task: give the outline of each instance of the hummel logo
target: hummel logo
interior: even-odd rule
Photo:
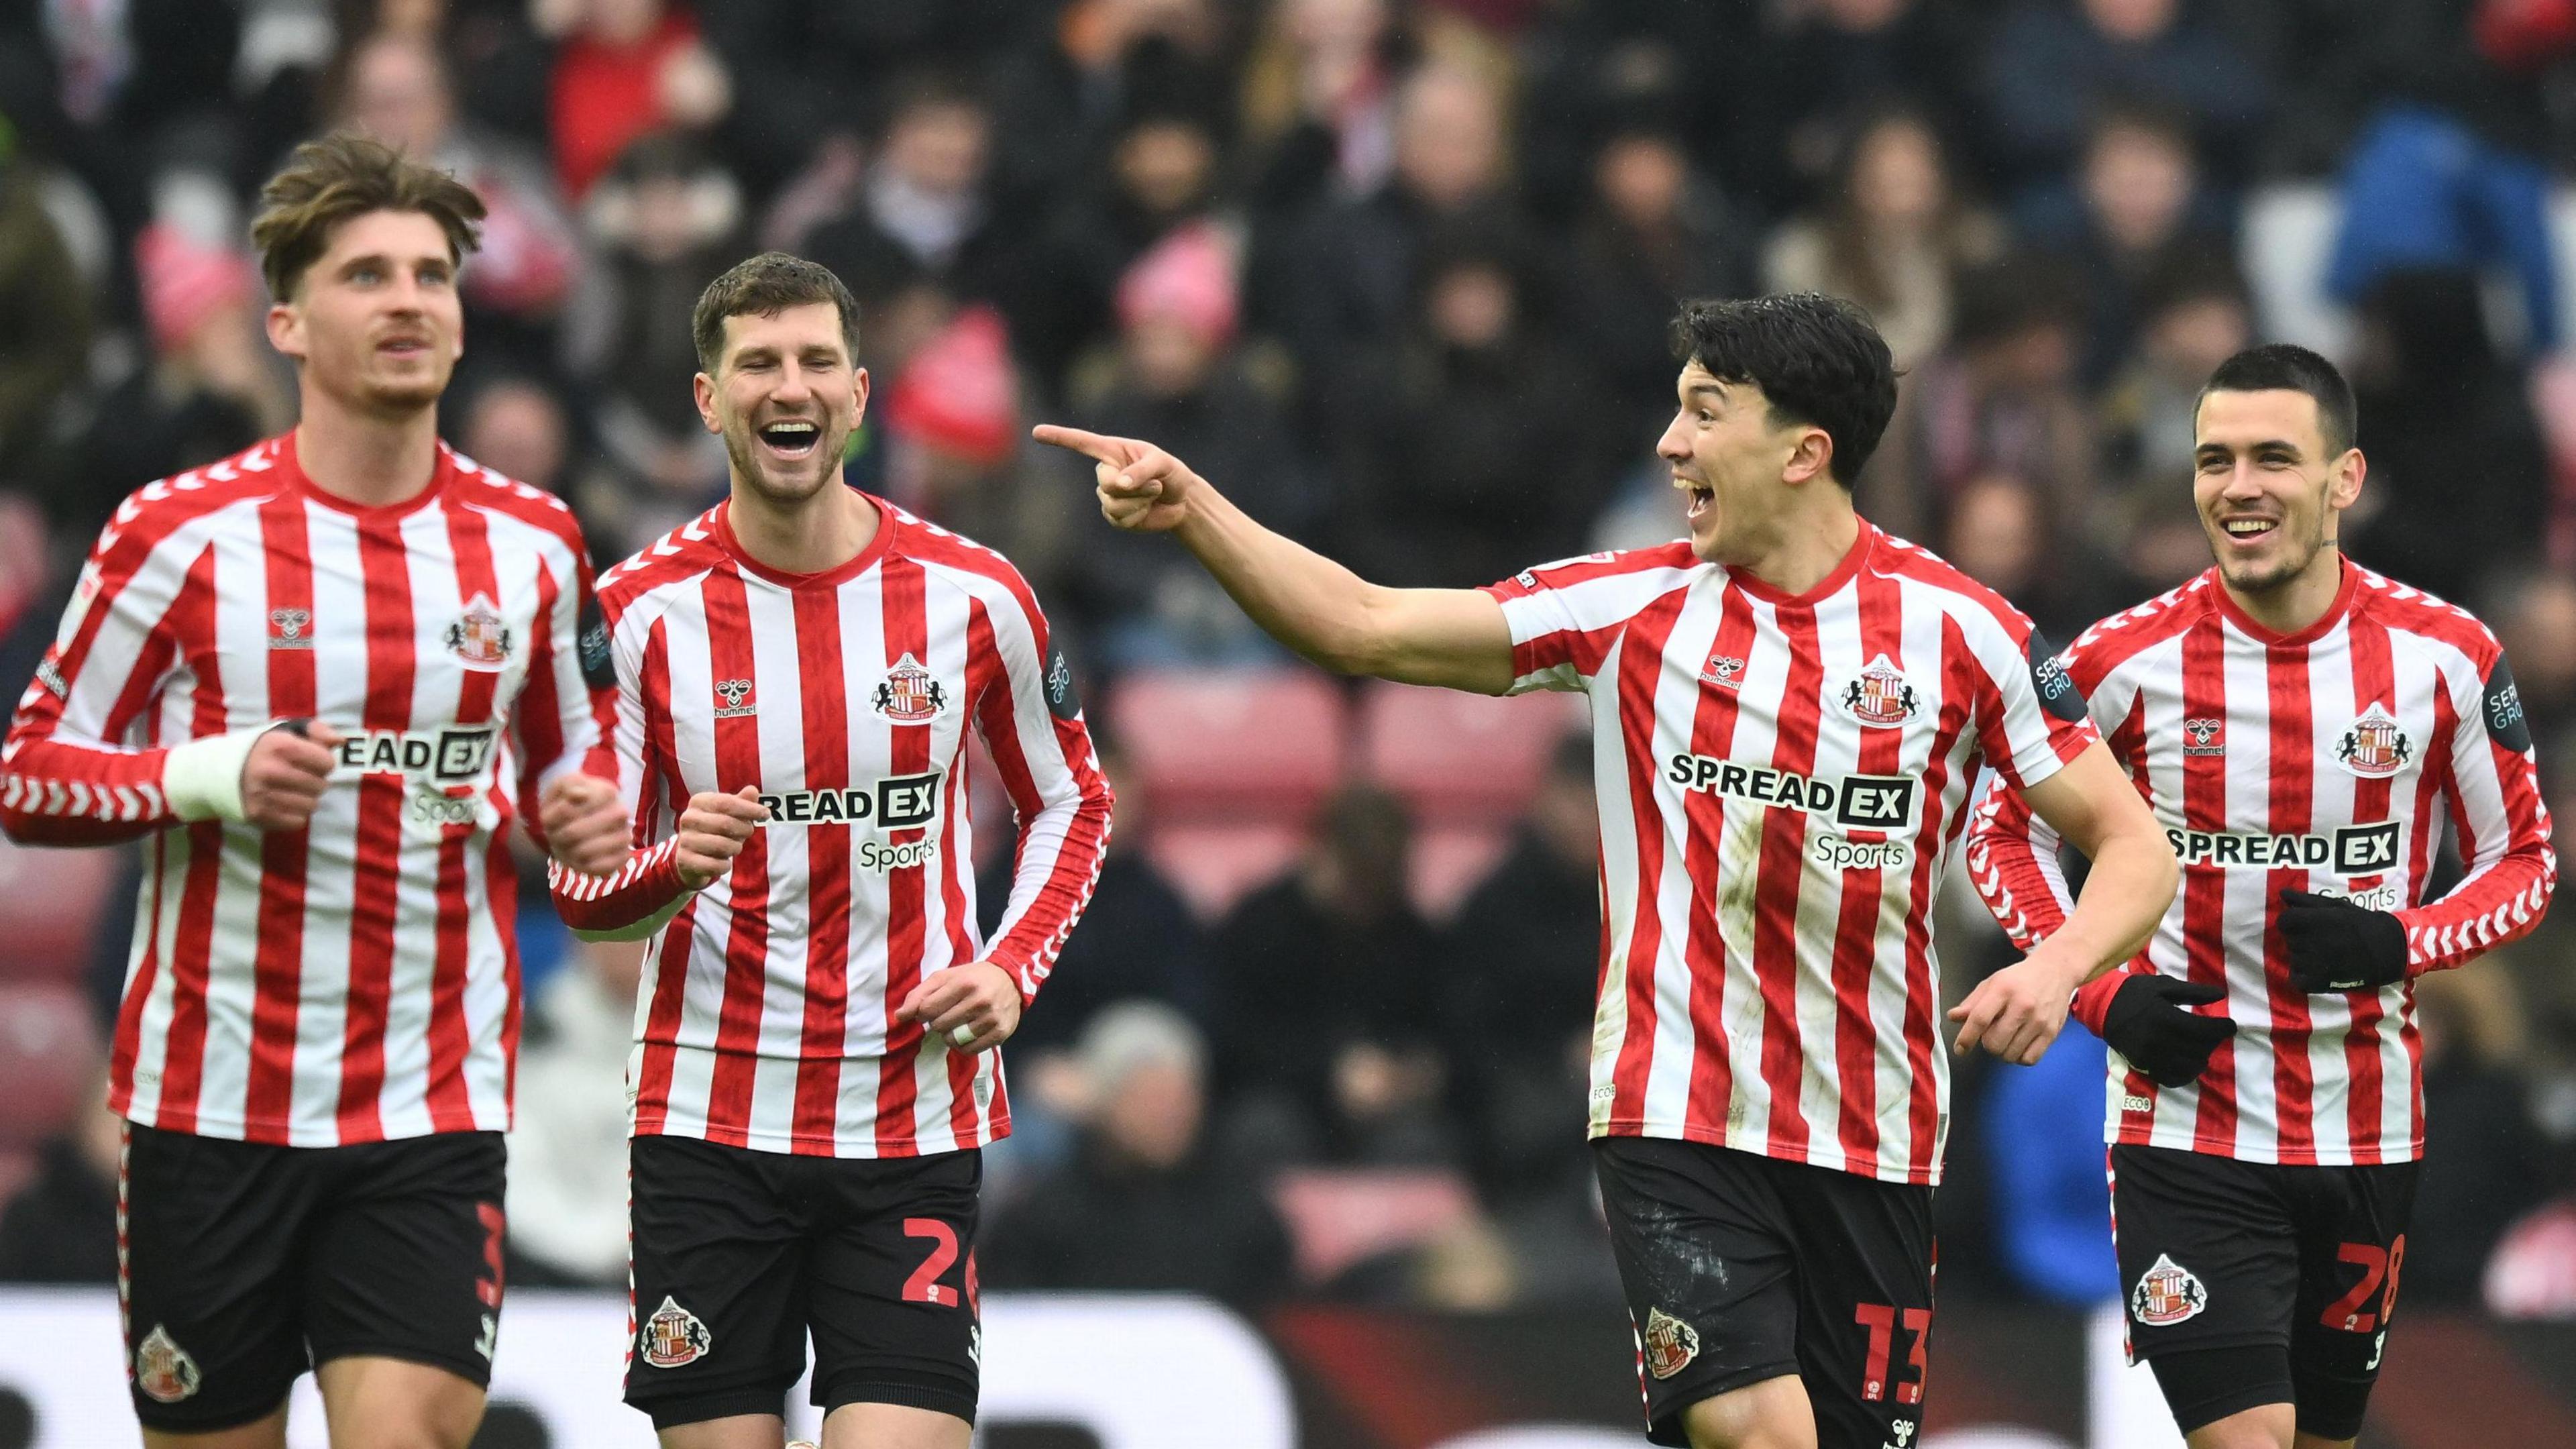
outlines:
[[[723,703],[714,710],[715,718],[735,718],[756,715],[757,705],[751,701],[754,685],[749,679],[729,679],[716,682],[713,689]]]

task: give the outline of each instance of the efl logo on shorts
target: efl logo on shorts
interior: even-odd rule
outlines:
[[[1642,1350],[1645,1366],[1656,1380],[1668,1379],[1679,1373],[1694,1359],[1700,1348],[1699,1336],[1691,1326],[1656,1307],[1652,1306],[1642,1335]]]
[[[677,1305],[674,1297],[667,1294],[661,1305],[644,1323],[638,1335],[638,1349],[647,1364],[655,1368],[672,1369],[682,1367],[707,1355],[712,1347],[711,1335],[704,1323],[693,1314]]]
[[[2181,1323],[2203,1312],[2207,1305],[2207,1293],[2199,1278],[2163,1253],[2136,1284],[2130,1299],[2131,1316],[2139,1325],[2161,1327]]]
[[[177,1403],[197,1393],[201,1383],[200,1370],[192,1357],[177,1345],[164,1326],[156,1324],[134,1353],[135,1384],[149,1397],[161,1403]]]

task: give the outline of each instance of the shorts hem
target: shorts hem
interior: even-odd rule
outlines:
[[[741,1388],[649,1398],[639,1403],[631,1394],[625,1399],[629,1406],[647,1414],[657,1432],[719,1419],[749,1415],[783,1416],[787,1386],[761,1388]]]
[[[382,1358],[445,1371],[465,1380],[488,1392],[492,1365],[479,1357],[449,1356],[411,1346],[376,1343],[332,1345],[327,1351],[316,1348],[312,1361],[314,1371],[329,1362],[356,1357]]]
[[[834,1384],[827,1393],[818,1384],[812,1402],[826,1414],[853,1403],[876,1403],[941,1412],[961,1419],[971,1426],[975,1423],[979,1397],[977,1391],[952,1385],[936,1385],[914,1382],[865,1381]]]
[[[2186,1436],[2227,1417],[2252,1409],[2276,1403],[2295,1403],[2288,1386],[2267,1384],[2243,1389],[2193,1406],[2187,1411],[2169,1405],[2179,1431]]]
[[[1798,1375],[1799,1369],[1794,1358],[1752,1368],[1731,1370],[1712,1375],[1703,1383],[1693,1384],[1679,1391],[1689,1397],[1650,1415],[1647,1426],[1647,1442],[1676,1449],[1690,1449],[1685,1420],[1690,1409],[1703,1402],[1774,1378]]]
[[[206,1434],[222,1432],[246,1426],[281,1411],[290,1400],[291,1382],[289,1392],[281,1394],[274,1404],[210,1418],[192,1418],[181,1422],[168,1411],[176,1406],[165,1405],[129,1387],[138,1422],[142,1428],[165,1434]]]
[[[2291,1343],[2286,1333],[2268,1330],[2212,1336],[2187,1335],[2180,1337],[2169,1337],[2173,1330],[2163,1329],[2148,1330],[2161,1335],[2157,1340],[2144,1344],[2137,1342],[2138,1325],[2124,1316],[2124,1322],[2130,1330],[2133,1362],[2146,1362],[2160,1353],[2223,1350],[2253,1347],[2278,1347],[2287,1350]]]

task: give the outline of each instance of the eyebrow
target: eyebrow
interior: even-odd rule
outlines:
[[[2251,453],[2274,450],[2290,453],[2294,456],[2303,456],[2303,451],[2296,443],[2283,439],[2260,439],[2244,446],[2243,451]],[[2229,444],[2218,442],[2207,442],[2196,445],[2195,456],[2206,454],[2231,454],[2238,450]]]
[[[1719,401],[1724,401],[1725,391],[1723,384],[1713,382],[1692,384],[1685,388],[1683,394],[1685,398],[1695,397],[1702,394],[1714,395]]]

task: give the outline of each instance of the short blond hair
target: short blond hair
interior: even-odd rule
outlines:
[[[411,161],[389,146],[353,133],[341,132],[298,146],[288,167],[267,182],[260,193],[263,206],[250,231],[272,299],[288,301],[306,270],[327,250],[336,228],[353,218],[375,211],[415,212],[432,218],[447,236],[451,263],[477,249],[485,205],[473,191],[448,173]]]

